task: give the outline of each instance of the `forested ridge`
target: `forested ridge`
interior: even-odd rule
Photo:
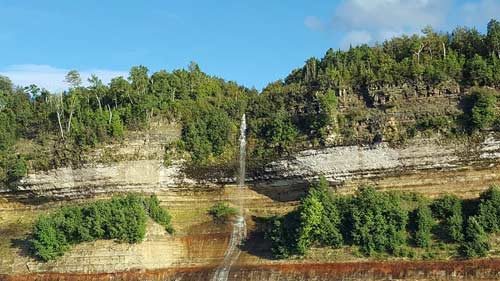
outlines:
[[[363,45],[349,48],[345,51],[329,49],[322,59],[309,58],[304,66],[292,71],[285,79],[271,83],[260,92],[204,73],[196,63],[191,63],[187,69],[150,73],[145,66],[132,67],[128,77],[116,77],[107,86],[96,75],[90,78],[85,87],[77,71],[70,71],[66,78],[69,89],[63,93],[51,93],[34,85],[22,88],[13,85],[7,77],[0,77],[0,181],[6,185],[13,183],[32,169],[48,169],[67,165],[77,166],[82,164],[81,152],[104,143],[120,142],[129,130],[144,130],[152,120],[182,124],[181,140],[166,149],[166,158],[185,158],[195,166],[230,165],[235,159],[239,121],[243,113],[247,113],[249,123],[248,140],[250,166],[308,147],[385,141],[398,143],[421,134],[434,134],[450,137],[465,136],[499,128],[498,99],[500,84],[500,21],[490,20],[485,35],[472,28],[459,27],[449,33],[436,32],[431,28],[425,28],[420,35],[396,37],[374,46]]]

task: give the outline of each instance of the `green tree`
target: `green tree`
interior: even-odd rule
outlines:
[[[432,212],[428,205],[421,205],[414,211],[415,227],[414,240],[416,245],[420,247],[425,248],[430,246],[431,242],[432,232],[431,234],[432,229],[435,224],[434,218],[432,216]]]
[[[485,231],[494,233],[500,231],[500,188],[496,186],[492,186],[486,191],[481,194],[477,220],[481,225]]]
[[[365,254],[370,255],[376,252],[382,252],[386,251],[392,253],[404,244],[406,239],[406,227],[408,219],[408,212],[402,208],[399,201],[385,193],[377,193],[373,188],[365,187],[358,191],[356,195],[352,200],[348,219],[351,238],[355,245],[359,245]]]
[[[447,195],[434,201],[431,207],[434,215],[437,218],[441,221],[441,226],[447,240],[451,242],[459,242],[463,240],[463,226],[462,201],[457,197],[453,195]]]
[[[471,130],[481,130],[491,126],[496,116],[495,107],[496,103],[496,99],[495,92],[485,89],[480,89],[476,88],[472,90],[472,92],[466,99],[466,105],[464,111],[466,118],[469,122]]]
[[[465,238],[460,249],[462,254],[466,257],[471,258],[478,257],[482,257],[486,256],[490,248],[487,235],[484,230],[475,217],[469,217],[466,228],[465,234]]]
[[[301,206],[299,210],[300,216],[300,229],[297,244],[298,253],[302,255],[305,254],[317,235],[322,223],[324,214],[324,207],[315,195],[308,195],[302,202]]]
[[[488,46],[492,55],[496,55],[500,60],[500,22],[494,19],[491,19],[488,24],[487,27],[487,38]]]

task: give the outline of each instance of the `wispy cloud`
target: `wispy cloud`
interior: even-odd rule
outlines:
[[[430,25],[437,28],[441,28],[445,25],[447,17],[453,6],[452,0],[345,0],[337,6],[331,18],[315,24],[326,26],[329,32],[343,33],[342,47],[346,47],[351,44],[370,43],[381,41],[402,33],[417,33],[425,26]]]
[[[68,73],[69,69],[59,68],[48,65],[28,64],[23,64],[21,65],[12,65],[0,70],[0,75],[9,77],[15,85],[24,86],[35,84],[41,88],[44,88],[51,91],[60,91],[67,89],[68,85],[64,81],[65,75]],[[119,76],[127,77],[127,72],[125,71],[100,69],[86,69],[82,70],[78,70],[85,85],[89,77],[93,74],[97,75],[104,83],[108,83],[113,78]]]

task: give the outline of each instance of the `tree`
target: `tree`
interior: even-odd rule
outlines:
[[[82,82],[79,72],[76,70],[72,70],[68,72],[65,77],[65,82],[69,84],[71,86],[69,87],[75,88],[80,87]]]
[[[314,230],[314,240],[318,242],[320,245],[329,246],[336,248],[341,246],[343,242],[343,238],[340,230],[341,220],[341,216],[338,204],[328,190],[328,183],[325,177],[321,175],[319,182],[311,187],[310,195],[316,198],[320,202],[324,209],[319,227]]]
[[[358,191],[352,201],[348,216],[350,235],[354,244],[359,245],[361,249],[366,255],[370,255],[376,252],[382,252],[386,251],[392,253],[404,244],[406,239],[406,227],[408,219],[408,212],[401,208],[399,201],[385,193],[377,193],[372,187],[365,187]]]
[[[431,206],[434,216],[440,220],[441,220],[441,226],[443,230],[447,240],[451,242],[457,242],[462,241],[463,237],[463,222],[462,205],[462,201],[457,197],[453,195],[447,195],[434,201]]]
[[[421,205],[414,211],[415,227],[414,240],[416,245],[423,248],[429,247],[431,242],[431,231],[435,223],[435,222],[432,216],[432,212],[428,205]]]
[[[302,255],[306,253],[307,250],[314,241],[318,231],[321,227],[321,224],[323,220],[324,212],[324,208],[323,206],[316,196],[310,194],[303,201],[299,210],[300,216],[300,229],[297,244],[298,253]]]
[[[131,83],[131,86],[134,91],[140,96],[145,95],[148,88],[149,81],[148,72],[149,71],[147,67],[143,66],[135,66],[130,69],[129,76],[128,78]]]
[[[468,121],[471,130],[481,130],[486,128],[490,126],[495,119],[496,114],[495,110],[496,100],[495,92],[490,90],[474,88],[469,96],[466,97],[465,104],[464,112],[465,116]]]
[[[492,70],[490,66],[482,56],[476,54],[469,62],[467,66],[468,76],[472,85],[479,86],[490,85],[493,79],[493,75]]]
[[[488,46],[492,55],[496,55],[500,60],[500,22],[494,19],[491,19],[488,24],[487,27],[487,36]]]
[[[115,138],[119,138],[123,137],[124,131],[124,129],[122,121],[118,112],[114,110],[109,113],[113,115],[111,117],[110,132],[111,136],[112,136]]]
[[[465,234],[465,238],[460,249],[463,255],[468,258],[481,257],[486,256],[490,248],[487,235],[484,230],[475,217],[469,217],[466,228]]]
[[[491,233],[500,232],[500,188],[497,186],[492,186],[486,191],[481,194],[477,220],[486,231]]]

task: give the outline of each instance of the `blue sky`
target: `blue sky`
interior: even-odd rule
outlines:
[[[78,69],[84,78],[94,72],[106,81],[117,75],[125,75],[132,65],[145,65],[152,71],[163,69],[169,70],[186,67],[190,61],[196,61],[204,72],[235,81],[249,87],[261,88],[270,82],[285,77],[292,69],[300,66],[310,56],[321,57],[328,48],[345,48],[351,44],[372,43],[403,33],[413,33],[430,24],[439,30],[447,31],[457,25],[477,26],[482,32],[488,20],[500,14],[500,0],[366,0],[322,1],[291,0],[287,1],[269,0],[234,1],[229,0],[183,1],[153,0],[147,1],[89,0],[85,1],[47,0],[0,0],[0,74],[8,76],[17,84],[35,83],[52,90],[59,90],[65,87],[63,82],[64,74],[71,69]]]

